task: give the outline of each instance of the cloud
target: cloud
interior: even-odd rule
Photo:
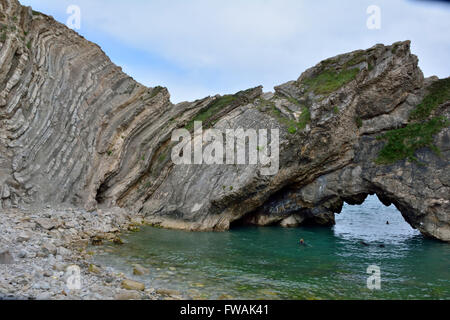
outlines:
[[[66,7],[71,4],[80,5],[82,12],[82,34],[89,39],[95,38],[103,46],[108,47],[108,39],[112,39],[123,48],[119,50],[112,49],[113,61],[125,63],[136,79],[148,85],[162,83],[169,87],[175,101],[193,98],[191,92],[209,94],[230,92],[262,84],[269,90],[275,85],[297,78],[301,72],[325,58],[341,53],[371,46],[377,43],[388,43],[409,39],[413,40],[413,50],[421,59],[421,65],[426,75],[436,74],[442,77],[448,76],[450,69],[448,64],[450,41],[444,30],[450,30],[450,10],[443,5],[433,5],[418,2],[381,0],[376,3],[381,8],[382,26],[381,30],[368,30],[366,26],[367,15],[366,10],[374,1],[330,0],[317,1],[285,0],[238,0],[218,1],[207,0],[135,1],[103,0],[22,0],[38,9],[43,8],[64,22]]]

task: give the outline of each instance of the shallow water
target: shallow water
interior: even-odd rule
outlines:
[[[148,287],[159,287],[175,289],[192,298],[221,299],[225,298],[246,299],[450,299],[450,245],[425,238],[407,224],[395,207],[384,207],[376,197],[369,197],[362,206],[345,206],[343,212],[336,217],[336,226],[332,228],[306,227],[291,229],[276,227],[244,227],[221,233],[212,232],[198,233],[168,230],[146,227],[139,232],[129,234],[123,239],[127,242],[121,246],[109,245],[96,255],[97,262],[110,267],[140,281],[146,282]],[[369,265],[378,265],[381,271],[381,289],[372,291],[367,288],[367,269]],[[132,277],[132,266],[135,262],[151,269],[151,276]],[[299,238],[304,238],[307,246],[299,246]]]

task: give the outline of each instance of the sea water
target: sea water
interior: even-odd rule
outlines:
[[[123,245],[108,245],[102,248],[95,258],[97,262],[129,277],[146,283],[147,287],[172,289],[181,292],[183,296],[196,299],[450,299],[450,244],[428,239],[409,226],[394,206],[384,207],[375,196],[371,196],[360,206],[345,205],[341,214],[336,215],[336,225],[332,227],[304,227],[289,229],[278,227],[241,227],[225,232],[187,232],[145,227],[139,232],[131,233],[125,236]],[[370,290],[367,285],[367,279],[372,275],[367,273],[368,267],[374,265],[380,268],[380,289]],[[140,276],[131,275],[135,263],[150,269],[150,275]],[[299,245],[299,239],[304,239],[306,245]]]

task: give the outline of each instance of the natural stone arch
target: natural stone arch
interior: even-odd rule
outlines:
[[[0,24],[11,26],[0,42],[0,176],[0,208],[68,203],[94,210],[101,206],[126,208],[131,213],[141,212],[149,223],[170,227],[197,230],[225,230],[234,221],[264,206],[272,196],[290,187],[301,190],[326,178],[328,188],[337,192],[337,198],[345,199],[346,193],[338,188],[338,184],[348,183],[351,192],[347,199],[356,199],[358,194],[380,193],[385,202],[393,202],[411,225],[427,235],[450,242],[450,172],[449,168],[450,148],[449,127],[444,127],[434,137],[434,143],[442,151],[439,157],[427,147],[417,151],[416,156],[426,166],[403,159],[391,164],[378,165],[374,161],[385,142],[376,139],[382,134],[407,125],[410,121],[409,115],[422,101],[437,78],[424,79],[416,56],[410,53],[410,41],[399,42],[389,46],[381,45],[340,55],[324,61],[304,72],[299,79],[277,86],[274,93],[265,93],[258,87],[223,97],[217,96],[176,104],[171,103],[168,90],[161,87],[148,88],[138,83],[113,64],[100,48],[45,14],[36,13],[14,0],[1,0]],[[187,127],[197,118],[205,119],[206,126],[280,130],[280,171],[275,176],[260,176],[260,166],[174,166],[170,159],[170,136],[174,129]],[[324,209],[333,204],[332,198],[305,203],[317,218]],[[448,99],[433,109],[430,117],[440,116],[450,118]]]

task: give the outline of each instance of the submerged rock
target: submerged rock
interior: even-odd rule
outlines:
[[[150,272],[150,270],[146,268],[145,268],[138,264],[135,264],[133,268],[133,274],[136,275],[148,275]]]
[[[171,289],[159,288],[155,290],[156,294],[162,295],[165,296],[180,296],[183,294],[180,291]]]

